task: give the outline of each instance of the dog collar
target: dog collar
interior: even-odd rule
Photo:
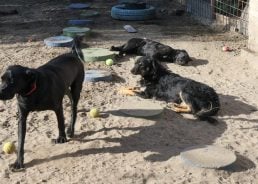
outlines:
[[[27,96],[31,95],[36,89],[36,87],[37,89],[36,82],[34,82],[31,89],[28,93],[24,94]]]

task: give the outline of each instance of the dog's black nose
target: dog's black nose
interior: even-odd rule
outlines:
[[[131,69],[131,73],[134,75],[138,75],[139,73],[139,69],[136,67],[135,67]]]
[[[183,58],[177,60],[176,63],[180,65],[187,65],[190,60],[191,62],[191,59],[187,57],[183,57]]]

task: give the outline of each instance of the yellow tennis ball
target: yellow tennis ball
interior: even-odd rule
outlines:
[[[14,152],[15,152],[16,149],[14,143],[10,142],[6,142],[3,146],[3,150],[6,154],[10,154]]]
[[[100,113],[99,109],[95,108],[93,108],[91,109],[89,115],[90,113],[90,117],[94,118],[99,117]]]
[[[106,65],[111,66],[114,64],[114,63],[113,59],[107,59],[106,61]]]

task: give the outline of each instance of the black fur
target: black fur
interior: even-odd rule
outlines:
[[[168,62],[175,63],[181,65],[186,65],[191,59],[188,54],[185,50],[174,49],[167,45],[165,45],[161,43],[147,39],[137,38],[133,38],[129,40],[128,39],[127,43],[121,46],[116,47],[112,46],[110,50],[113,51],[119,51],[119,55],[121,56],[124,54],[134,54],[142,56],[148,56],[154,58],[155,60]]]
[[[165,68],[157,61],[150,57],[145,56],[137,59],[135,64],[131,71],[132,74],[137,75],[141,75],[144,82],[140,82],[147,88],[143,92],[137,93],[143,97],[148,98],[156,97],[167,101],[176,103],[177,106],[182,103],[187,105],[190,109],[190,112],[200,119],[202,120],[206,120],[212,123],[216,123],[216,120],[210,116],[216,115],[220,108],[219,98],[217,94],[214,89],[210,87],[205,84],[189,79],[180,76],[180,75],[173,73],[169,71]]]
[[[1,10],[0,12],[0,16],[5,16],[18,14],[18,11],[14,9],[12,10],[6,10],[8,11]]]
[[[74,129],[77,113],[77,107],[84,78],[84,67],[82,63],[75,54],[69,53],[57,57],[36,69],[15,65],[9,66],[1,77],[2,81],[0,88],[0,100],[7,100],[11,99],[16,95],[18,103],[18,111],[19,115],[18,126],[18,140],[17,159],[14,164],[11,165],[12,169],[16,170],[24,167],[24,144],[26,132],[26,120],[29,113],[33,111],[53,110],[57,116],[59,135],[55,141],[57,143],[63,143],[67,142],[64,120],[62,101],[65,94],[67,94],[70,99],[72,108],[71,118],[71,122],[67,132],[68,136],[71,137],[74,135]],[[75,48],[73,48],[73,53],[75,53]],[[75,46],[79,44],[76,43]]]

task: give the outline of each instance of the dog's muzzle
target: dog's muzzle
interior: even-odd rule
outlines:
[[[175,62],[176,64],[181,65],[187,65],[190,60],[184,59],[177,59]]]
[[[1,86],[0,89],[0,100],[7,100],[12,99],[15,95],[15,93],[14,93],[8,89],[9,88],[5,86]]]
[[[137,75],[137,69],[135,67],[131,69],[131,73],[134,75]]]

